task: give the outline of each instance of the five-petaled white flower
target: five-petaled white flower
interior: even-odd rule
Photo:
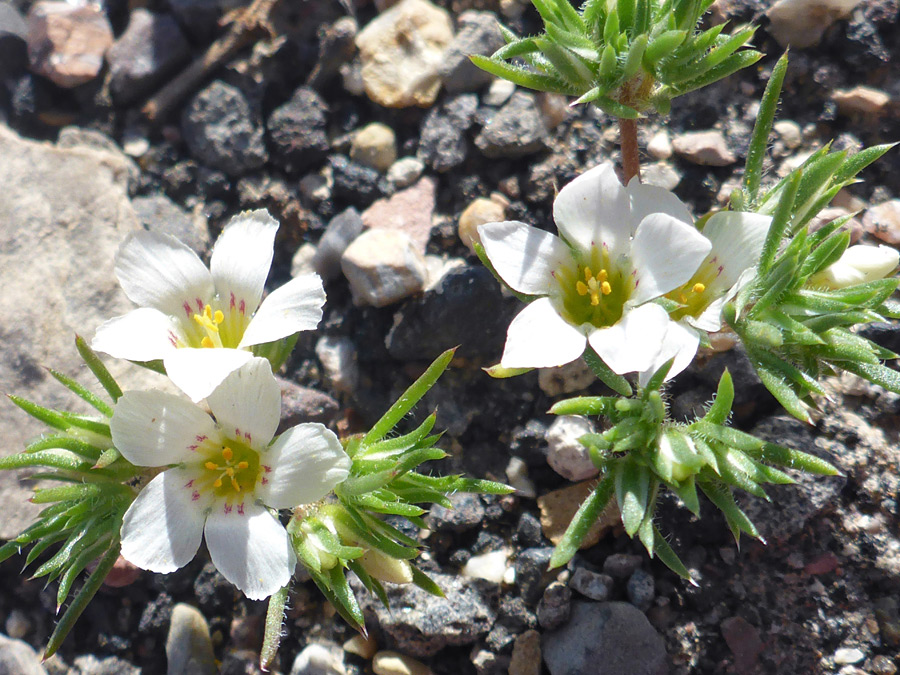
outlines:
[[[581,357],[588,343],[615,373],[645,372],[671,358],[673,345],[679,353],[686,329],[670,319],[663,307],[651,301],[686,283],[712,248],[710,242],[694,228],[688,209],[674,194],[662,188],[631,181],[627,187],[619,182],[611,164],[605,163],[586,172],[560,190],[552,208],[560,236],[514,221],[486,224],[478,228],[486,254],[502,279],[513,289],[524,294],[542,296],[527,305],[511,322],[501,363],[504,368],[556,367]],[[686,363],[676,363],[668,375],[672,377],[689,364],[692,352]]]
[[[196,253],[171,235],[140,231],[128,235],[117,253],[115,272],[126,295],[140,307],[99,326],[91,347],[112,356],[137,361],[163,360],[168,375],[178,387],[196,401],[205,397],[230,373],[253,357],[250,347],[282,339],[300,331],[315,329],[321,319],[325,295],[320,278],[314,274],[299,275],[270,294],[260,303],[273,255],[274,238],[279,225],[264,209],[238,214],[223,230],[215,245],[208,270]]]
[[[165,467],[139,493],[125,514],[121,531],[123,557],[139,567],[159,573],[170,573],[192,560],[204,535],[212,561],[224,577],[252,599],[263,599],[288,583],[297,561],[287,531],[270,509],[283,509],[318,501],[347,477],[351,462],[334,433],[319,424],[299,424],[273,440],[281,413],[281,391],[266,359],[254,358],[228,375],[206,400],[214,417],[182,397],[155,391],[127,391],[117,402],[110,424],[114,445],[128,461],[138,466]]]

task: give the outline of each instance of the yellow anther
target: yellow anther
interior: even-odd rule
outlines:
[[[602,282],[606,282],[608,278],[608,273],[606,269],[601,269],[599,273],[598,273],[596,277],[598,281]]]
[[[588,282],[593,278],[593,274],[590,268],[585,266],[584,271],[585,281]]]
[[[586,284],[579,280],[576,284],[576,290],[579,294],[583,296],[588,294],[588,288]]]
[[[214,315],[214,319],[213,319],[215,324],[220,324],[224,322],[225,316],[224,318],[224,313],[220,310],[216,310],[215,314]]]
[[[212,340],[207,336],[202,338],[201,342],[201,346],[207,348],[214,348],[214,344]]]
[[[603,294],[604,295],[609,295],[612,291],[611,284],[607,281],[603,281],[600,287]]]
[[[226,461],[231,461],[233,457],[233,453],[232,449],[227,446],[223,448],[222,455]]]
[[[216,488],[218,488],[222,486],[222,481],[221,477],[220,477],[213,482],[213,486]]]
[[[233,478],[235,473],[234,469],[231,467],[225,467],[225,472],[228,476]]]
[[[249,463],[246,461],[242,461],[237,464],[237,469],[239,470],[243,470],[249,468]]]
[[[693,293],[702,293],[706,290],[706,286],[702,283],[697,282],[692,288]]]
[[[206,469],[211,470],[215,470],[221,467],[218,466],[218,465],[211,461],[207,461],[204,465]]]
[[[591,294],[591,305],[594,306],[598,306],[600,302],[600,296],[598,292],[594,290]]]

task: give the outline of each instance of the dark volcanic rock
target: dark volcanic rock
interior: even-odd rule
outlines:
[[[449,100],[440,107],[432,109],[423,122],[419,140],[418,157],[436,171],[445,172],[463,163],[468,152],[469,142],[466,137],[466,132],[472,124],[478,105],[477,95],[471,94],[463,94]]]
[[[158,85],[191,56],[189,46],[175,19],[169,14],[155,14],[138,7],[131,12],[129,23],[125,31],[106,53],[106,58],[109,65],[111,92],[118,102],[125,104],[138,100]]]
[[[470,55],[488,56],[505,44],[499,28],[497,17],[492,12],[467,11],[459,16],[459,29],[454,39],[444,52],[443,60],[440,70],[444,86],[448,92],[475,91],[493,80],[494,76],[474,65],[469,59]]]
[[[437,505],[432,507],[426,521],[431,529],[435,531],[442,531],[463,532],[477,526],[485,518],[485,510],[479,496],[467,493],[456,493],[449,498],[454,506],[450,509]]]
[[[381,177],[378,171],[361,165],[352,161],[344,155],[333,155],[328,158],[333,174],[333,193],[335,198],[342,199],[354,205],[361,207],[367,206],[382,194]]]
[[[460,345],[458,354],[469,358],[491,357],[501,350],[509,323],[519,304],[515,299],[504,298],[499,286],[489,271],[482,267],[465,267],[448,273],[436,287],[422,296],[405,304],[395,317],[395,323],[386,339],[388,350],[392,357],[402,360],[431,360],[450,347]]]
[[[288,171],[301,171],[323,161],[329,150],[329,143],[325,131],[328,108],[323,99],[313,90],[307,87],[300,87],[294,92],[291,99],[274,110],[268,119],[268,131],[274,162]]]
[[[486,157],[494,159],[499,158],[520,158],[539,151],[546,148],[547,132],[534,95],[523,92],[516,92],[510,99],[490,120],[475,140],[476,145]]]
[[[220,169],[231,176],[239,176],[264,165],[267,158],[261,122],[240,90],[221,81],[215,81],[193,98],[185,109],[182,118],[183,135],[192,156],[211,168]]]

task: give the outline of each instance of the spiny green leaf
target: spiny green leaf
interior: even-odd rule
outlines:
[[[113,377],[97,355],[81,336],[76,336],[75,342],[77,350],[85,363],[114,402],[118,401],[123,393]]]
[[[702,419],[709,424],[718,425],[724,424],[727,420],[730,414],[734,398],[734,390],[733,381],[729,371],[725,369],[719,381],[715,399],[710,407],[705,414]]]
[[[269,598],[267,609],[264,632],[264,640],[261,648],[259,665],[261,670],[267,671],[275,659],[281,639],[286,606],[290,587],[290,583],[277,591]]]
[[[650,495],[650,473],[646,468],[630,458],[626,458],[615,465],[616,491],[616,496],[626,533],[630,536],[634,536],[644,518],[648,508],[648,499]]]
[[[762,175],[762,169],[768,145],[768,141],[772,128],[788,64],[788,54],[786,51],[779,59],[773,69],[768,81],[762,98],[748,149],[743,180],[743,188],[748,198],[748,206],[752,208],[756,204]],[[774,250],[770,250],[769,255],[769,261],[771,261]]]
[[[627,379],[613,371],[596,353],[589,345],[582,357],[585,362],[592,371],[604,384],[617,393],[623,396],[631,396],[633,391]]]
[[[555,569],[568,563],[578,550],[587,534],[607,505],[612,496],[616,481],[611,473],[607,472],[580,507],[570,522],[563,536],[552,553],[549,564],[549,569]]]
[[[674,572],[691,583],[696,586],[697,584],[692,578],[688,570],[668,543],[665,538],[655,525],[653,526],[654,540],[654,550],[656,557]]]
[[[802,177],[802,170],[797,170],[787,177],[773,214],[773,219],[767,234],[757,266],[759,275],[764,275],[769,272],[784,235],[788,228]]]

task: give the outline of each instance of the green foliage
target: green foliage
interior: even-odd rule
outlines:
[[[454,493],[508,494],[512,489],[500,483],[466,478],[458,475],[434,476],[421,470],[423,463],[442,460],[447,454],[435,446],[442,434],[433,432],[437,414],[432,413],[414,430],[401,435],[394,429],[435,383],[450,363],[455,350],[448,350],[437,359],[400,397],[366,435],[347,438],[344,448],[352,459],[350,474],[335,490],[335,499],[326,503],[298,509],[288,526],[298,558],[322,592],[351,626],[365,633],[362,611],[348,581],[347,571],[354,572],[366,589],[387,605],[384,583],[412,583],[435,595],[442,595],[438,586],[413,563],[421,551],[421,543],[385,520],[385,516],[405,520],[416,529],[427,529],[424,505],[437,504],[449,508],[453,506],[448,497]],[[283,614],[273,603],[283,603],[281,596],[271,599],[264,651],[271,658],[276,648]]]
[[[611,500],[616,499],[626,534],[638,537],[651,556],[655,555],[680,576],[690,580],[689,572],[653,523],[659,490],[665,487],[674,492],[693,514],[700,516],[698,488],[722,511],[736,539],[741,532],[760,539],[758,531],[735,502],[731,492],[736,488],[767,500],[764,484],[789,484],[794,480],[779,467],[829,475],[837,473],[834,467],[817,457],[761,440],[727,425],[734,397],[731,375],[726,370],[720,380],[716,397],[703,416],[685,426],[669,421],[659,388],[671,364],[666,364],[634,398],[606,397],[581,397],[563,401],[550,408],[553,414],[576,414],[607,417],[608,428],[601,433],[584,435],[580,440],[601,472],[600,480],[577,512],[551,557],[550,568],[562,566],[574,556],[590,528]]]
[[[702,31],[697,26],[712,0],[588,0],[577,10],[566,0],[531,0],[544,22],[544,33],[530,37],[518,37],[506,28],[502,28],[507,44],[488,57],[471,56],[472,61],[482,69],[527,88],[578,97],[576,103],[592,103],[614,117],[634,119],[648,108],[666,114],[673,98],[708,85],[756,62],[762,54],[747,47],[754,34],[754,27],[739,28],[731,34],[723,34],[723,24]]]
[[[92,562],[100,560],[67,607],[50,637],[45,655],[49,657],[56,651],[111,569],[119,554],[122,517],[136,495],[129,483],[137,477],[137,470],[112,448],[109,427],[112,405],[61,373],[50,371],[54,378],[101,414],[97,418],[46,408],[12,395],[8,398],[19,407],[54,430],[29,444],[23,452],[0,459],[0,470],[27,468],[39,470],[32,477],[52,484],[35,489],[31,502],[49,505],[42,510],[34,524],[0,547],[0,562],[27,549],[26,566],[42,560],[33,573],[33,578],[45,577],[48,582],[58,581],[57,604],[60,609],[69,596],[78,577]],[[85,362],[109,395],[113,404],[122,391],[100,360],[81,338],[76,338],[76,346]]]

